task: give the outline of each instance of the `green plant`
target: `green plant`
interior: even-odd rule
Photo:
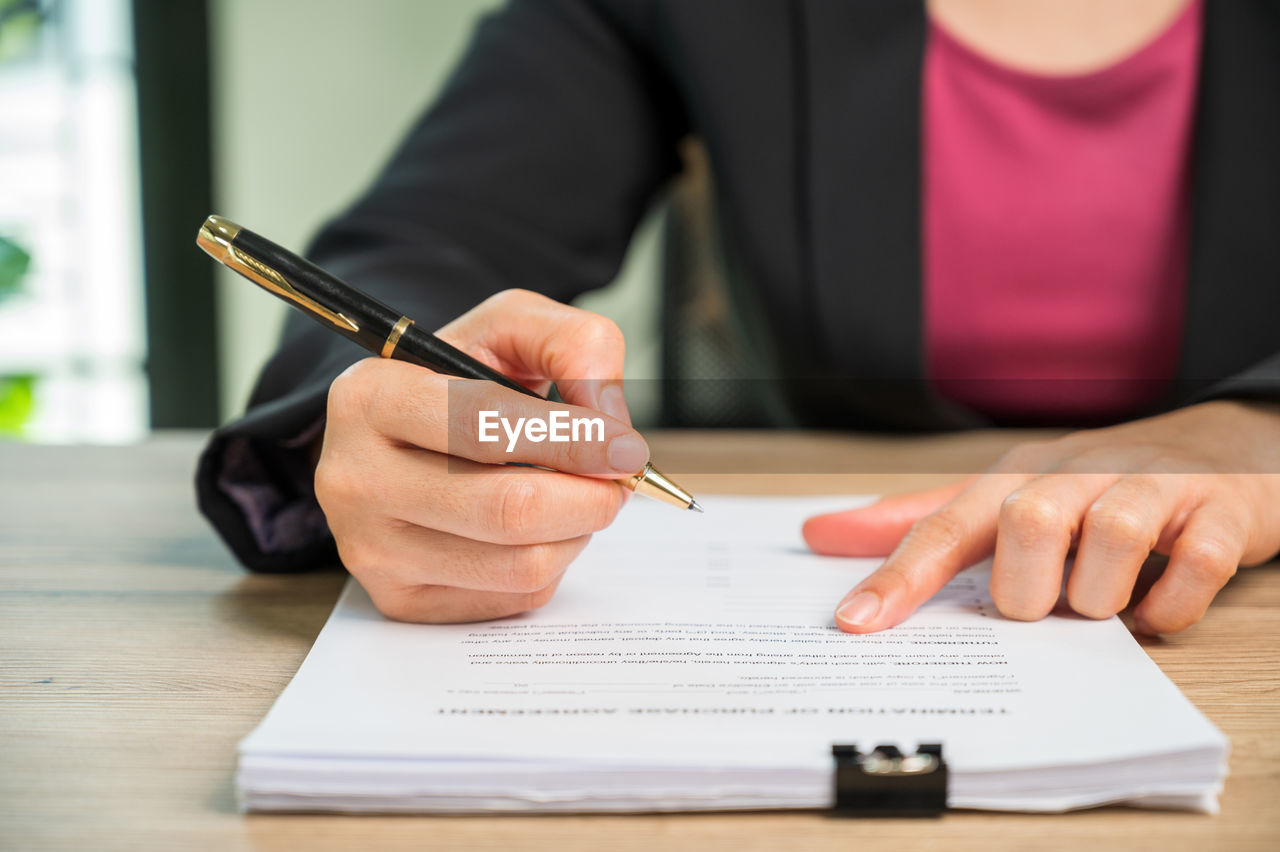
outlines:
[[[43,15],[40,0],[0,0],[0,63],[21,58],[35,49]],[[0,436],[22,436],[35,408],[35,390],[37,376],[29,374],[0,375]],[[0,236],[0,303],[19,292],[31,262],[30,254],[15,242]]]
[[[21,436],[34,411],[36,376],[28,374],[0,376],[0,436]],[[29,269],[31,259],[29,253],[11,240],[0,236],[0,302],[20,291],[23,280]]]
[[[0,62],[17,58],[26,54],[32,50],[36,41],[36,34],[40,26],[42,18],[40,3],[35,0],[0,0]]]
[[[31,259],[29,254],[17,244],[10,240],[0,236],[0,300],[17,292],[29,268]]]
[[[27,374],[0,376],[0,436],[22,437],[35,409],[35,394],[36,376]]]

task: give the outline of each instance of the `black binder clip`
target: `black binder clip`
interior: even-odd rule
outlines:
[[[854,745],[833,745],[832,751],[835,762],[833,815],[845,817],[922,817],[939,816],[947,808],[948,770],[943,758],[941,744],[919,744],[916,754],[904,755],[896,746],[881,744],[868,754],[861,754]]]

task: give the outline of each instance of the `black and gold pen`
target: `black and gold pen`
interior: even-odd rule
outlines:
[[[519,392],[542,399],[539,395],[413,324],[413,320],[333,276],[317,266],[253,232],[216,215],[210,215],[199,229],[196,242],[211,257],[376,355],[412,363],[449,376],[490,381]],[[636,492],[684,509],[703,511],[691,495],[649,464],[641,472],[621,481]]]

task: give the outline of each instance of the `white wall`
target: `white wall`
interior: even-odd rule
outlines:
[[[346,0],[216,0],[211,4],[216,211],[290,248],[301,249],[322,222],[354,199],[373,177],[415,117],[433,97],[463,49],[478,15],[499,5],[498,0],[374,0],[356,5]],[[219,280],[221,399],[224,420],[241,411],[259,368],[271,352],[286,306],[224,269]],[[658,358],[654,337],[656,228],[645,227],[617,284],[583,303],[620,321],[629,337],[628,376],[653,376]]]

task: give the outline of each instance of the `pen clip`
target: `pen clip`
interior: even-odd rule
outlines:
[[[301,293],[279,272],[256,259],[238,250],[233,244],[228,247],[228,260],[234,259],[240,263],[227,263],[227,265],[249,278],[267,290],[305,310],[326,320],[335,326],[355,332],[359,332],[359,326],[347,316],[324,306],[312,298]]]
[[[350,318],[321,304],[313,298],[302,293],[278,271],[241,250],[233,242],[241,230],[240,226],[219,216],[210,215],[199,230],[196,242],[210,256],[277,296],[307,312],[330,323],[340,330],[359,332],[359,326]]]

